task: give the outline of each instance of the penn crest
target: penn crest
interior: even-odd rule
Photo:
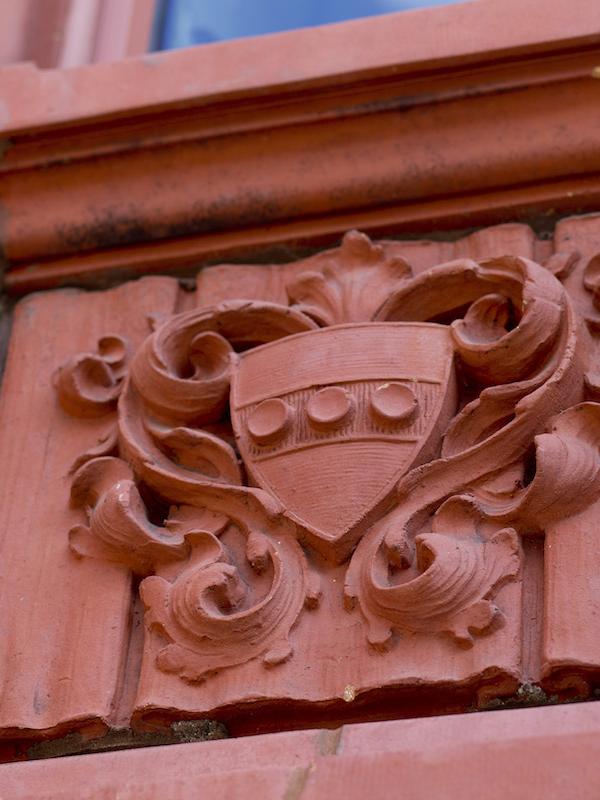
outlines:
[[[445,427],[456,406],[452,346],[446,326],[411,323],[356,323],[331,327],[287,337],[242,354],[232,375],[231,414],[240,453],[253,482],[274,494],[293,517],[325,541],[334,542],[347,552],[370,522],[386,508],[393,489],[405,472],[438,449],[441,428]]]

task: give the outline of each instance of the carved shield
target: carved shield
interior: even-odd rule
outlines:
[[[436,455],[445,425],[456,408],[452,344],[447,326],[424,323],[367,323],[335,326],[283,338],[242,354],[232,383],[231,414],[239,449],[252,482],[275,495],[295,519],[321,539],[345,550],[354,543],[386,505],[400,477],[413,466]]]

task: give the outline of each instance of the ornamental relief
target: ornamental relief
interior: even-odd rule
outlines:
[[[361,620],[364,646],[386,659],[402,660],[402,649],[414,636],[444,638],[458,653],[477,649],[483,637],[493,640],[505,625],[506,610],[497,596],[504,585],[522,582],[523,538],[542,537],[547,526],[580,513],[599,497],[600,404],[596,404],[600,383],[591,363],[590,333],[598,322],[576,309],[563,284],[574,258],[557,254],[544,265],[511,255],[479,261],[456,259],[414,275],[410,265],[358,232],[349,232],[340,247],[307,259],[286,286],[288,305],[239,298],[158,320],[136,353],[124,338],[106,332],[94,353],[76,354],[55,373],[55,384],[62,408],[76,418],[116,414],[115,431],[72,464],[71,505],[81,511],[81,522],[69,531],[70,548],[77,556],[122,564],[139,577],[147,631],[157,638],[156,667],[193,685],[213,678],[217,673],[253,661],[273,669],[290,660],[307,658],[290,639],[301,618],[316,613],[325,591],[337,598],[339,619]],[[600,265],[592,258],[586,270],[586,289],[597,298]],[[344,581],[325,587],[328,573],[319,563],[343,568]]]

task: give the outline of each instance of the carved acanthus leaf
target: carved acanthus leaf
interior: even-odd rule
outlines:
[[[415,571],[408,573],[399,573],[402,580],[390,585],[387,576],[387,562],[383,553],[378,554],[378,561],[371,565],[368,586],[355,586],[355,575],[349,573],[346,585],[346,597],[351,607],[355,598],[364,591],[368,592],[368,603],[360,604],[368,624],[368,641],[378,649],[388,647],[394,629],[407,632],[449,633],[460,646],[469,647],[473,644],[473,634],[485,634],[495,621],[499,621],[500,611],[487,599],[500,585],[516,576],[519,569],[519,545],[515,530],[507,528],[498,532],[487,540],[474,536],[467,538],[459,533],[452,535],[432,532],[418,535],[415,540]],[[365,580],[360,575],[358,581]]]
[[[73,357],[57,370],[54,379],[60,403],[66,412],[77,417],[95,417],[104,415],[114,409],[122,388],[128,354],[128,345],[125,339],[116,335],[107,335],[98,340],[98,353],[83,353]]]
[[[72,550],[81,556],[89,556],[124,564],[137,574],[146,575],[152,572],[158,564],[184,558],[189,551],[185,536],[166,527],[154,526],[148,519],[143,502],[133,480],[133,474],[127,464],[119,459],[111,458],[100,458],[85,464],[75,475],[71,495],[73,505],[84,507],[89,513],[89,526],[79,525],[70,530],[70,542]],[[199,527],[203,521],[202,512],[196,510],[196,523]]]
[[[211,534],[194,537],[188,567],[172,582],[158,576],[145,579],[141,587],[141,595],[147,609],[148,622],[172,642],[158,654],[158,664],[163,670],[177,673],[187,681],[201,681],[216,671],[260,657],[266,666],[273,666],[288,659],[292,653],[289,634],[307,600],[306,563],[301,548],[289,537],[281,536],[277,541],[256,531],[247,533],[246,557],[255,574],[270,572],[269,587],[258,597],[215,536]]]
[[[170,461],[198,474],[198,479],[202,478],[211,481],[222,481],[227,484],[239,486],[242,482],[242,478],[238,459],[233,448],[219,437],[204,431],[180,426],[176,428],[163,428],[155,423],[147,421],[147,428],[156,442],[160,444],[161,448],[167,455]]]
[[[333,325],[338,323],[357,322],[370,320],[392,292],[411,275],[411,268],[403,258],[387,256],[381,246],[373,244],[367,236],[356,231],[345,234],[341,247],[322,254],[311,261],[311,268],[288,283],[286,287],[290,303],[322,325]]]
[[[507,496],[491,491],[486,484],[474,488],[471,501],[483,515],[497,522],[518,525],[521,530],[530,534],[542,533],[549,524],[578,513],[597,499],[600,492],[600,404],[588,402],[567,409],[550,422],[548,432],[535,437],[535,473],[531,482],[522,488],[515,489]]]
[[[163,526],[151,524],[129,466],[118,458],[101,458],[84,464],[75,476],[72,489],[72,504],[87,511],[90,524],[74,526],[70,532],[70,546],[75,554],[122,564],[143,577],[159,572],[141,583],[141,596],[146,606],[148,624],[158,628],[172,642],[158,654],[158,665],[164,670],[177,673],[187,680],[198,681],[219,670],[262,656],[265,666],[273,666],[286,660],[292,653],[288,635],[303,607],[314,607],[320,595],[308,573],[307,563],[301,548],[292,536],[293,528],[286,522],[274,527],[271,513],[254,495],[254,503],[240,501],[231,518],[207,507],[187,506],[173,508]],[[218,537],[231,522],[246,538],[245,557],[254,575],[267,575],[269,586],[261,593],[257,593],[235,564],[232,557]]]
[[[454,494],[482,484],[489,475],[525,456],[530,443],[554,415],[582,396],[584,364],[578,346],[576,318],[560,284],[545,269],[523,259],[503,258],[482,263],[456,262],[429,271],[400,291],[381,311],[381,319],[417,318],[443,313],[468,302],[473,303],[464,321],[452,324],[457,351],[466,368],[481,382],[499,384],[484,389],[478,399],[465,407],[446,434],[443,458],[412,471],[399,483],[397,507],[367,533],[357,548],[348,571],[346,594],[351,601],[357,600],[371,631],[370,638],[379,644],[388,640],[393,628],[408,628],[400,607],[407,589],[391,584],[387,570],[401,568],[405,573],[399,584],[409,588],[413,579],[424,582],[431,565],[417,578],[409,579],[414,560],[422,566],[423,540],[422,527],[430,513]],[[536,438],[540,458],[538,479],[528,489],[523,507],[511,506],[512,513],[493,513],[493,508],[478,507],[484,516],[500,524],[543,525],[549,512],[568,514],[597,495],[597,448],[583,436],[573,437],[570,413],[582,414],[574,410],[558,418],[555,434]],[[497,561],[499,572],[494,572],[485,549],[478,561],[475,555],[482,546],[479,534],[455,544],[466,559],[478,564],[469,585],[477,588],[473,602],[486,601],[502,580],[514,577],[517,549]],[[461,581],[452,566],[453,551],[439,546],[434,551],[437,575],[446,574],[444,604],[449,612],[446,630],[455,630],[451,611],[459,601]],[[547,500],[558,487],[562,469],[553,472],[560,463],[576,476],[566,489],[573,494],[578,483],[584,491],[569,499],[559,490],[563,505]],[[508,301],[516,316],[516,326],[507,331]],[[500,539],[506,547],[507,537],[505,532]],[[495,375],[508,382],[501,385]],[[596,413],[587,409],[588,419]]]

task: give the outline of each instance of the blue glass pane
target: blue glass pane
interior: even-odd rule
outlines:
[[[154,49],[172,49],[221,40],[237,38],[313,26],[416,8],[447,4],[458,0],[298,0],[294,3],[287,0],[164,0],[161,6],[156,32]]]

